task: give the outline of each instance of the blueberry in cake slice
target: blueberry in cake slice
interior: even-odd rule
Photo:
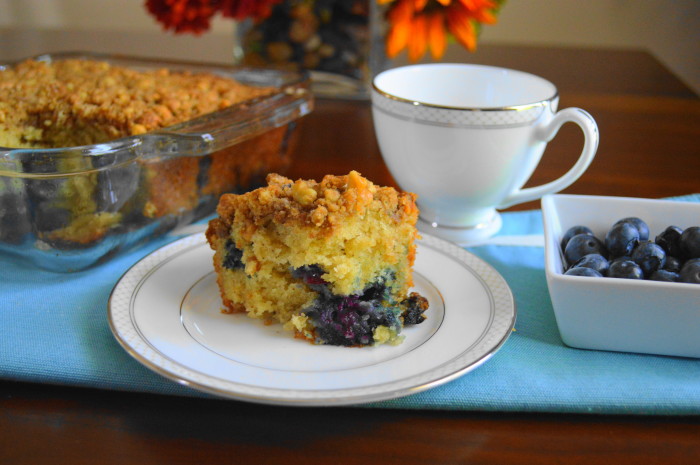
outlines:
[[[401,193],[390,187],[380,187],[353,171],[344,176],[325,176],[321,182],[310,180],[292,180],[276,174],[267,175],[267,186],[241,195],[225,194],[220,198],[217,218],[210,221],[206,236],[214,254],[214,264],[225,313],[245,312],[249,316],[271,323],[278,322],[297,336],[313,343],[343,346],[359,346],[400,343],[404,339],[401,333],[403,326],[421,323],[428,306],[427,300],[416,292],[408,293],[412,283],[412,267],[415,259],[417,231],[415,225],[418,215],[414,193]]]

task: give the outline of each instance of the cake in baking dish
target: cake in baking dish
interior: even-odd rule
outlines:
[[[24,148],[51,148],[90,145],[167,127],[271,92],[271,88],[249,86],[228,78],[209,73],[170,70],[165,68],[144,70],[138,70],[92,59],[69,58],[52,61],[27,60],[17,65],[0,70],[0,146]]]
[[[0,69],[0,147],[38,149],[89,146],[170,127],[179,123],[275,92],[275,88],[250,86],[214,73],[171,70],[165,68],[140,70],[95,59],[67,58],[48,61],[32,59]],[[34,157],[22,162],[27,173],[79,173],[27,180],[25,191],[33,207],[34,232],[40,239],[65,248],[89,245],[117,227],[136,218],[153,219],[190,212],[198,206],[203,195],[219,195],[247,185],[271,170],[283,169],[286,162],[274,148],[283,146],[288,128],[280,127],[269,131],[265,136],[247,140],[204,157],[184,157],[174,153],[171,159],[138,160],[133,163],[104,167],[102,158],[81,156]]]
[[[401,193],[390,187],[380,187],[353,171],[343,176],[326,175],[321,182],[310,180],[292,180],[276,174],[267,175],[268,186],[240,195],[224,194],[219,201],[217,218],[210,221],[206,236],[214,254],[214,265],[225,312],[235,313],[244,312],[251,317],[282,324],[299,337],[317,344],[359,346],[401,343],[403,326],[422,323],[429,304],[425,298],[410,290],[418,235],[415,225],[418,214],[414,194]]]

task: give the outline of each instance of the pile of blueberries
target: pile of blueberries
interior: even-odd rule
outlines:
[[[624,278],[629,279],[644,279],[669,282],[700,283],[700,227],[696,226],[689,227],[684,230],[676,226],[669,226],[652,241],[648,225],[638,217],[627,217],[615,222],[602,240],[596,237],[589,227],[579,225],[569,228],[562,238],[561,247],[566,261],[564,274],[578,276]]]

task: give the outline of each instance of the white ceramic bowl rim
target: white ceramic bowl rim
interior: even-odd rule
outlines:
[[[556,86],[548,80],[530,73],[506,68],[482,65],[455,63],[431,63],[398,67],[379,73],[373,80],[373,90],[381,96],[394,100],[422,106],[469,111],[518,111],[548,104],[559,97]]]

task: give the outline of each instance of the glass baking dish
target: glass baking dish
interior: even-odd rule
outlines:
[[[137,70],[169,69],[218,74],[252,86],[274,87],[274,92],[156,131],[93,145],[51,149],[0,148],[0,254],[6,257],[28,261],[41,268],[59,272],[79,271],[104,261],[115,254],[212,214],[222,193],[246,191],[260,186],[269,172],[284,173],[290,163],[297,121],[314,109],[307,73],[210,65],[88,53],[65,53],[32,57],[37,60],[52,61],[71,58],[98,60]],[[17,63],[0,65],[0,72]]]

